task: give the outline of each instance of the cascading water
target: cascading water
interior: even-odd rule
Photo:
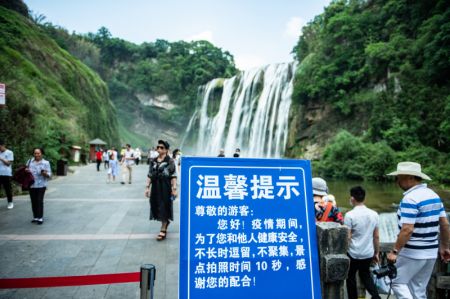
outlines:
[[[188,143],[193,144],[193,154],[199,156],[217,156],[220,149],[224,149],[227,157],[231,156],[236,148],[241,148],[241,157],[282,157],[287,141],[289,112],[293,87],[293,79],[295,71],[295,63],[282,63],[280,64],[273,64],[243,72],[236,76],[229,79],[214,79],[201,89],[200,95],[203,100],[201,106],[194,114],[187,129],[183,144]],[[197,141],[192,143],[192,138],[196,138]]]

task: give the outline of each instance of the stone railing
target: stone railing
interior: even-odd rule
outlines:
[[[332,222],[318,222],[316,226],[319,256],[322,298],[327,299],[344,299],[346,294],[344,290],[344,282],[347,277],[349,266],[349,259],[347,255],[348,243],[348,227]],[[450,265],[442,262],[438,259],[433,273],[429,283],[427,292],[429,299],[433,299],[450,298]],[[380,243],[380,250],[381,256],[380,263],[385,265],[387,253],[393,248],[394,243],[387,243]],[[357,286],[361,286],[358,292],[358,298],[365,298],[365,291],[360,282]]]
[[[349,267],[349,259],[347,255],[348,243],[348,227],[332,222],[318,222],[316,226],[319,255],[322,297],[324,299],[344,299],[344,282],[347,276]]]
[[[449,274],[448,264],[443,263],[440,259],[437,259],[433,273],[428,284],[427,291],[427,299],[440,299],[449,298],[450,292],[450,272]],[[384,264],[387,262],[386,257],[387,253],[394,247],[394,243],[381,243],[380,245],[381,263]],[[363,289],[364,293],[366,291]]]
[[[427,290],[428,298],[431,299],[439,299],[450,298],[450,273],[449,264],[445,264],[439,260],[438,261],[435,266],[433,273],[430,280],[428,284]]]

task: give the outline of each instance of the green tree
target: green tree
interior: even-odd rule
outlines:
[[[303,33],[294,49],[299,65],[294,85],[293,102],[304,110],[317,104],[332,107],[331,118],[340,120],[343,127],[350,128],[354,134],[364,136],[363,142],[369,151],[380,152],[380,148],[395,150],[399,157],[411,152],[436,150],[436,157],[446,156],[450,150],[450,140],[448,115],[450,104],[450,2],[443,0],[421,1],[392,0],[354,1],[336,0],[326,7],[324,12],[303,28]],[[339,139],[324,151],[323,160],[318,165],[328,171],[347,159],[339,149],[343,137],[338,134]],[[332,170],[331,174],[346,177],[358,177],[360,173],[356,164],[353,173],[348,170],[348,163],[344,163],[343,170]],[[352,159],[368,168],[373,166],[362,160],[370,159],[356,156]],[[337,133],[340,126],[332,127],[322,123],[320,128]],[[430,161],[439,170],[442,163]],[[299,128],[309,127],[300,121]],[[336,162],[330,161],[329,156],[335,156]],[[328,137],[334,133],[327,132]],[[347,136],[348,142],[352,139]]]

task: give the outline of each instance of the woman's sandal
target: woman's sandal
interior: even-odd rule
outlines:
[[[156,239],[157,241],[161,241],[165,239],[167,235],[167,231],[164,231],[162,229]]]

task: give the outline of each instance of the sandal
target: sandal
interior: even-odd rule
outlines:
[[[167,233],[167,231],[165,231],[161,230],[156,239],[157,241],[161,241],[165,239],[166,239]]]

